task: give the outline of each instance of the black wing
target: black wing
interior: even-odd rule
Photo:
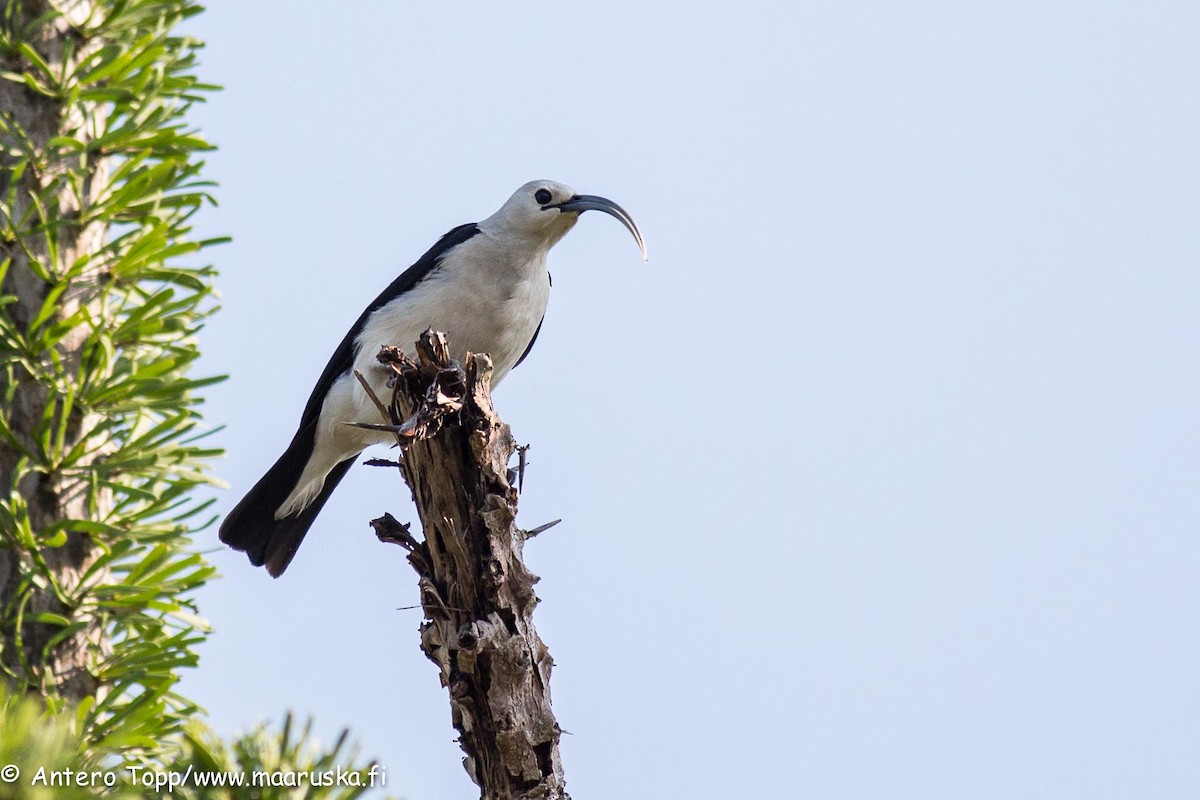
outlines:
[[[543,316],[529,343],[520,357],[513,366],[513,369],[525,360],[531,351],[536,341],[544,320],[544,316]],[[552,276],[548,272],[548,279],[552,287]]]
[[[530,353],[535,343],[541,328],[544,321],[544,315],[529,343],[520,357],[517,362],[513,365],[513,369],[521,363]]]

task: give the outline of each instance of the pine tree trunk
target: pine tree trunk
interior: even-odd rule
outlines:
[[[103,222],[81,223],[81,213],[105,183],[109,159],[93,152],[67,154],[51,144],[52,137],[68,134],[86,143],[102,126],[103,106],[78,100],[72,107],[11,80],[0,80],[0,199],[10,230],[20,231],[20,240],[0,236],[0,264],[7,262],[1,291],[15,298],[5,309],[19,331],[29,331],[57,283],[43,275],[61,276],[84,255],[100,250],[108,232]],[[73,618],[72,610],[61,594],[70,592],[99,554],[88,534],[69,530],[62,546],[36,548],[58,588],[29,585],[20,560],[34,558],[34,549],[12,546],[16,531],[6,530],[0,553],[0,602],[3,666],[10,675],[32,687],[77,701],[96,692],[97,681],[89,668],[92,657],[104,649],[102,621],[97,613],[84,615],[84,624],[46,652],[51,640],[63,627],[33,621],[39,613]],[[44,434],[48,420],[63,412],[62,395],[41,372],[53,356],[65,364],[65,374],[78,376],[85,330],[68,331],[53,352],[27,353],[26,363],[6,363],[0,375],[0,388],[15,444],[0,440],[0,491],[18,515],[23,504],[31,531],[41,533],[60,520],[94,518],[105,509],[90,509],[87,480],[40,469],[29,454],[38,452],[37,437]],[[69,71],[103,42],[85,40],[75,30],[93,11],[92,2],[83,0],[50,4],[41,0],[12,3],[1,22],[17,41],[29,42],[53,72]],[[92,305],[97,276],[86,271],[70,280],[51,320],[70,315],[82,305]],[[66,427],[66,448],[92,425],[76,407]],[[3,70],[17,73],[36,72],[22,53],[0,57]],[[79,183],[64,179],[66,159],[87,159],[86,179]],[[103,492],[92,494],[91,503],[112,504]],[[24,162],[26,168],[16,173],[13,166]]]
[[[553,662],[531,619],[538,601],[533,588],[538,579],[523,564],[523,546],[529,534],[515,526],[517,492],[510,483],[508,462],[516,446],[509,429],[493,411],[490,396],[491,361],[485,356],[468,356],[465,369],[449,359],[445,336],[429,331],[418,344],[419,365],[390,349],[382,357],[399,375],[389,414],[405,453],[399,466],[413,494],[423,528],[425,541],[419,543],[390,514],[372,523],[381,539],[404,546],[417,573],[426,620],[421,627],[421,648],[439,668],[442,685],[449,690],[453,725],[459,730],[467,770],[487,800],[535,798],[568,800],[559,749],[560,729],[551,710],[549,679]]]

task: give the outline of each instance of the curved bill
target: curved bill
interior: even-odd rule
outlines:
[[[615,202],[599,196],[589,195],[576,195],[565,202],[552,206],[564,211],[582,212],[588,210],[595,210],[602,211],[618,219],[629,231],[633,236],[643,256],[644,261],[648,261],[648,257],[645,244],[642,236],[631,216]]]

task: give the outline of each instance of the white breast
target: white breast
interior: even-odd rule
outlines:
[[[447,333],[454,356],[460,358],[467,352],[490,354],[494,365],[493,386],[515,366],[537,330],[547,307],[550,287],[545,251],[524,254],[498,243],[481,232],[453,250],[431,274],[411,290],[372,313],[357,341],[359,349],[355,362],[359,370],[372,366],[381,345],[395,345],[412,355],[415,341],[427,327]]]

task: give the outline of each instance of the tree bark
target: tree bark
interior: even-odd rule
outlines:
[[[9,260],[1,291],[16,298],[5,309],[21,331],[29,329],[54,286],[37,273],[61,276],[80,258],[104,246],[108,226],[100,222],[80,223],[82,210],[97,197],[109,172],[109,158],[94,153],[68,154],[51,146],[52,136],[69,135],[85,143],[103,128],[103,106],[82,101],[69,105],[10,80],[0,80],[0,181],[0,200],[11,230],[23,230],[20,242],[0,236],[0,263]],[[32,557],[21,549],[0,547],[0,607],[4,612],[3,667],[41,691],[79,700],[97,692],[97,682],[89,668],[92,657],[104,651],[101,615],[88,614],[86,624],[46,650],[62,626],[30,621],[45,613],[70,617],[71,611],[52,587],[28,585],[19,559]],[[0,375],[0,390],[8,403],[9,426],[21,447],[0,444],[0,492],[22,504],[34,533],[62,520],[102,516],[104,509],[88,509],[87,479],[39,470],[26,459],[37,450],[35,439],[48,414],[58,414],[55,397],[47,381],[20,364],[9,364]],[[30,37],[32,46],[55,73],[66,74],[104,42],[82,40],[75,28],[93,13],[92,0],[28,0],[16,4],[3,24]],[[69,594],[98,556],[96,545],[86,533],[68,530],[65,544],[38,550],[54,582]],[[34,366],[54,358],[66,365],[65,374],[77,374],[86,330],[69,331],[51,353],[29,354]],[[60,297],[58,317],[71,315],[82,305],[94,305],[96,275],[87,273],[73,280]],[[68,428],[68,449],[93,423],[76,407]],[[63,177],[68,158],[87,159],[86,178],[77,184]],[[0,57],[0,68],[20,74],[30,68],[20,55]],[[27,167],[17,175],[13,165],[27,160]],[[100,503],[111,502],[101,492]]]
[[[422,651],[439,667],[442,685],[449,691],[453,722],[466,755],[464,765],[486,800],[533,799],[568,800],[559,749],[560,729],[551,710],[550,675],[553,662],[531,618],[538,601],[533,588],[538,579],[523,563],[523,545],[530,534],[516,527],[517,493],[510,481],[509,461],[516,447],[509,429],[496,415],[490,399],[491,360],[485,355],[467,355],[464,367],[450,359],[445,336],[428,330],[417,344],[418,362],[413,362],[396,349],[386,347],[379,360],[396,373],[395,388],[387,414],[403,450],[399,467],[413,495],[425,537],[420,543],[390,514],[371,522],[381,540],[403,545],[417,574],[426,621],[420,627]]]

